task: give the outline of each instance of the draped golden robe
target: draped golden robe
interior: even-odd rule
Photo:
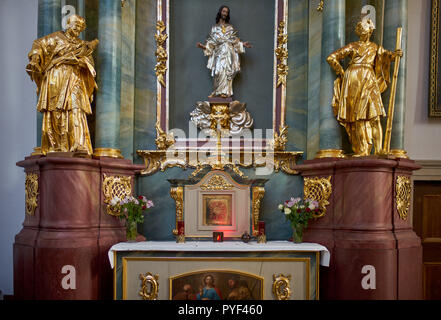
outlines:
[[[69,38],[63,31],[59,31],[34,41],[32,49],[28,55],[31,62],[26,69],[32,80],[36,82],[37,86],[38,99],[37,110],[43,114],[41,145],[42,153],[53,152],[77,152],[93,154],[86,115],[92,114],[91,105],[94,90],[97,86],[94,78],[96,74],[92,54],[94,47],[91,43],[77,38]],[[38,63],[32,60],[34,55],[39,57]]]
[[[333,109],[339,123],[344,126],[348,134],[353,148],[356,154],[364,154],[369,153],[373,143],[374,135],[372,121],[378,121],[379,118],[386,115],[381,95],[386,90],[390,80],[390,64],[393,58],[393,53],[374,43],[361,41],[351,43],[331,54],[326,61],[337,71],[341,67],[339,62],[349,55],[350,59],[349,66],[345,72],[343,77],[338,77],[334,84],[334,94],[332,104]],[[381,144],[380,140],[377,144]]]

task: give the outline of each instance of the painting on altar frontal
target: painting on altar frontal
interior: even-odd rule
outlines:
[[[232,194],[228,195],[218,194],[214,195],[210,194],[211,195],[203,195],[203,226],[232,226]]]
[[[219,271],[201,271],[189,273],[170,278],[170,300],[263,300],[263,278],[254,275],[231,271],[217,270]]]

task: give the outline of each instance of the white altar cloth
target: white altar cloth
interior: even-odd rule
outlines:
[[[146,242],[123,242],[112,246],[108,252],[108,255],[112,270],[114,266],[114,252],[119,251],[158,251],[181,252],[271,252],[269,251],[278,252],[296,251],[303,252],[320,252],[320,265],[328,267],[330,262],[330,254],[327,248],[321,245],[313,243],[304,243],[296,244],[286,241],[270,241],[265,244],[259,244],[256,242],[243,243],[238,241],[224,242],[217,243],[208,241],[201,242],[195,241],[179,244],[171,241],[165,242],[148,241]]]

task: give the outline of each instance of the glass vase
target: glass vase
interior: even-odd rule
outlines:
[[[293,242],[296,243],[302,243],[303,239],[303,226],[299,225],[294,225],[292,226],[293,232]]]
[[[126,222],[126,240],[129,242],[134,242],[136,241],[137,233],[137,223],[135,222]]]

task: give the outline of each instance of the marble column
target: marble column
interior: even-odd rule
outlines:
[[[121,102],[120,141],[121,151],[125,159],[133,159],[134,148],[133,148],[134,116],[135,84],[134,86],[135,70],[135,54],[136,48],[135,44],[136,26],[136,0],[127,0],[122,10],[122,51],[121,82]]]
[[[396,31],[398,27],[403,27],[402,42],[402,48],[404,55],[401,60],[400,65],[397,83],[397,87],[395,101],[394,119],[392,128],[391,147],[392,153],[393,153],[399,156],[405,156],[404,147],[404,129],[405,123],[406,93],[407,54],[407,0],[385,0],[385,7],[384,30],[384,40],[383,44],[386,49],[394,51],[396,46]],[[390,88],[388,90],[384,96],[383,100],[387,111],[389,106]],[[392,63],[391,70],[391,78],[394,67]]]
[[[77,8],[77,14],[84,18],[86,18],[85,13],[85,0],[77,0],[77,5],[76,10]],[[80,34],[80,38],[83,40],[85,40],[85,32],[83,32]],[[86,22],[87,24],[87,19]]]
[[[156,89],[157,80],[154,70],[156,63],[155,51],[156,49],[156,44],[154,36],[156,32],[157,10],[157,4],[156,0],[145,0],[141,1],[137,1],[136,10],[136,40],[135,63],[137,70],[146,70],[146,72],[135,72],[135,79],[134,83],[135,87],[134,114],[134,142],[133,146],[134,150],[147,149],[156,149],[155,141],[156,137],[155,123],[156,123]],[[135,159],[140,160],[136,154],[133,155]]]
[[[288,4],[288,46],[289,53],[288,60],[289,71],[287,79],[286,108],[286,123],[289,127],[288,134],[288,149],[305,151],[307,147],[307,130],[308,82],[304,80],[308,70],[308,29],[309,25],[308,12],[309,5],[307,1],[299,1],[291,0]]]
[[[326,59],[331,53],[345,45],[345,0],[335,0],[326,2],[326,7],[323,12],[321,60],[320,98],[320,133],[319,142],[320,150],[316,156],[320,158],[331,157],[340,157],[342,154],[342,142],[341,127],[334,116],[331,104],[333,95],[333,86],[336,76],[334,72],[327,62]]]
[[[310,4],[309,11],[309,32],[308,55],[308,115],[307,138],[307,159],[314,159],[319,149],[320,123],[320,94],[319,96],[320,88],[321,60],[321,54],[322,18],[322,12],[317,11],[316,6]]]
[[[99,6],[98,38],[100,42],[98,47],[97,66],[97,76],[98,88],[96,106],[96,112],[95,155],[99,156],[118,157],[122,157],[119,147],[120,125],[121,89],[121,55],[122,41],[121,36],[122,32],[121,23],[121,5],[120,1],[110,0],[100,0]]]
[[[38,29],[37,34],[38,38],[42,37],[57,31],[61,30],[61,0],[38,0]],[[41,112],[37,112],[37,147],[41,147],[41,138],[42,120],[43,116]]]

